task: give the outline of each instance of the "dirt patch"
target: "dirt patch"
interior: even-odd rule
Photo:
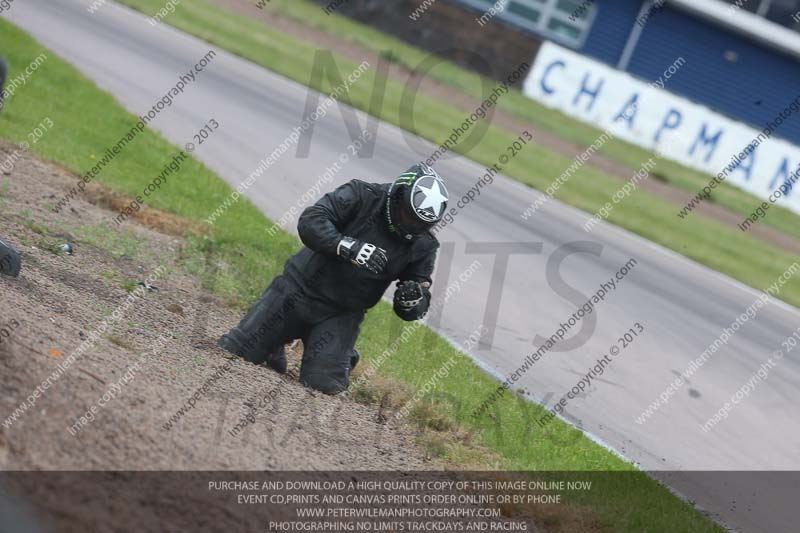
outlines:
[[[350,40],[342,38],[310,25],[305,25],[277,13],[273,10],[256,8],[252,2],[245,0],[210,0],[215,4],[234,12],[259,20],[271,27],[322,49],[334,51],[338,54],[356,62],[375,59],[375,52]],[[536,142],[563,156],[573,159],[584,152],[586,147],[564,139],[552,133],[501,109],[495,108],[492,124],[516,134],[524,130],[530,131]],[[480,105],[479,101],[446,84],[425,77],[414,81],[419,83],[419,91],[429,96],[449,103],[468,113]],[[800,254],[800,240],[764,224],[752,226],[749,232],[758,240],[795,254]],[[669,184],[650,179],[639,182],[639,187],[673,204],[678,212],[694,195]],[[705,201],[694,209],[692,217],[699,215],[719,222],[733,228],[742,221],[743,217],[721,206]],[[623,181],[629,180],[638,170],[625,166],[602,154],[595,153],[587,164]],[[389,76],[403,84],[407,83],[414,75],[413,70],[393,62],[389,69]]]
[[[19,279],[0,278],[0,326],[11,330],[0,345],[0,470],[311,470],[346,469],[409,470],[442,467],[415,443],[417,432],[380,414],[379,409],[318,394],[263,367],[227,358],[214,344],[218,336],[238,321],[240,313],[225,306],[218,298],[202,289],[198,280],[186,274],[179,262],[184,240],[129,221],[117,227],[112,221],[115,213],[86,201],[93,198],[114,205],[115,197],[97,190],[72,202],[72,208],[56,214],[50,208],[77,179],[57,166],[43,163],[27,153],[1,181],[0,233],[23,253],[23,269]],[[256,421],[233,437],[228,431],[250,411],[249,404],[277,388],[276,398],[255,414]],[[179,219],[152,211],[147,219],[154,227],[178,233],[193,226]],[[51,374],[59,376],[27,410],[9,424],[9,417]],[[163,427],[209,379],[208,392],[167,431]],[[105,320],[108,326],[63,374],[53,374],[84,342],[91,341]],[[88,419],[85,414],[111,391],[116,395]],[[163,270],[148,290],[138,283]],[[0,158],[11,152],[11,145],[0,140]],[[62,243],[75,246],[72,255],[61,251]]]
[[[216,339],[241,317],[202,287],[199,280],[187,274],[180,262],[186,241],[158,230],[193,229],[193,224],[160,212],[118,225],[113,222],[116,213],[92,202],[114,206],[125,198],[98,187],[71,202],[71,208],[54,214],[53,205],[77,179],[64,169],[24,153],[11,172],[0,177],[0,234],[22,253],[23,268],[19,278],[0,278],[0,332],[0,375],[0,531],[126,531],[136,525],[137,531],[264,531],[271,520],[297,520],[296,510],[285,505],[242,505],[236,493],[210,490],[211,482],[275,481],[304,479],[310,481],[383,479],[382,471],[402,480],[418,475],[458,479],[459,474],[444,471],[450,465],[432,456],[420,443],[429,435],[388,415],[394,396],[405,397],[396,384],[357,389],[352,398],[374,393],[381,399],[367,406],[347,398],[326,396],[302,387],[296,380],[302,346],[290,346],[290,377],[232,358],[215,346]],[[11,144],[0,139],[0,160],[15,149]],[[62,372],[56,370],[76,353],[82,354]],[[197,402],[186,402],[206,385]],[[35,394],[36,388],[49,379],[48,387]],[[238,422],[249,418],[250,423],[236,430]],[[566,507],[560,522],[573,515]],[[490,520],[508,521],[506,514]]]
[[[187,220],[165,212],[151,208],[144,205],[129,216],[146,227],[168,235],[181,236],[188,234],[199,235],[208,235],[208,228],[201,223]],[[118,193],[101,184],[90,182],[85,191],[87,201],[91,203],[122,214],[131,204],[131,198]]]

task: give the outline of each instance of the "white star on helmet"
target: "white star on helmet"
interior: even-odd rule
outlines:
[[[424,196],[424,198],[420,204],[416,206],[417,211],[422,211],[428,208],[432,209],[434,217],[437,219],[442,209],[442,205],[447,202],[447,197],[442,194],[441,186],[438,180],[432,179],[433,184],[431,187],[427,188],[420,184],[417,184],[418,190],[422,192]]]

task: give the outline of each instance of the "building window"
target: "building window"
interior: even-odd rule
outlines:
[[[574,48],[581,47],[589,32],[596,10],[595,0],[457,0],[481,12],[476,18],[478,24],[483,25],[496,18],[525,30],[541,35]]]
[[[800,0],[721,0],[735,8],[736,7],[765,18],[777,24],[794,30],[800,33]]]

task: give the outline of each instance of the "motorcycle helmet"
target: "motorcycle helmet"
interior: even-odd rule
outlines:
[[[387,197],[386,214],[389,231],[402,239],[410,240],[434,227],[442,218],[446,210],[448,201],[448,193],[443,180],[432,167],[425,165],[414,165],[407,171],[397,177],[390,187]]]

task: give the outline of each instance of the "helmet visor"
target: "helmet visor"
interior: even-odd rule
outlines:
[[[407,210],[399,206],[396,213],[396,220],[397,224],[409,232],[415,234],[423,233],[431,228],[431,224],[424,222]]]

